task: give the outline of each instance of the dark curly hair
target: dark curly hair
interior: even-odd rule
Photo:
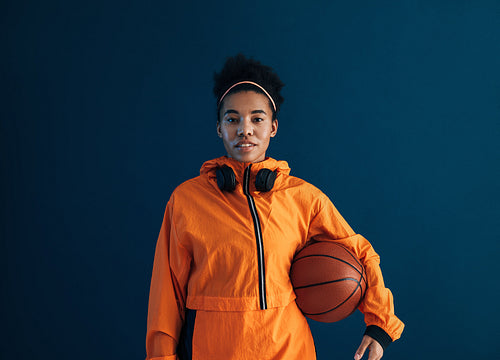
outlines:
[[[219,101],[223,94],[234,84],[241,81],[252,81],[262,86],[270,95],[273,99],[276,105],[276,110],[275,112],[270,101],[270,107],[273,111],[273,120],[277,118],[277,114],[284,99],[281,95],[280,92],[284,84],[279,78],[272,68],[262,64],[258,61],[247,57],[240,53],[235,56],[227,58],[223,68],[219,73],[214,72],[214,86],[213,91],[217,101],[217,121],[220,121],[219,111],[220,111]],[[243,91],[252,91],[264,94],[262,90],[251,84],[240,84],[233,88],[226,96]]]

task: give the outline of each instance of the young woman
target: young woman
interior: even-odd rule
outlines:
[[[278,131],[277,114],[283,101],[280,91],[283,84],[272,69],[242,55],[228,59],[222,71],[215,75],[214,93],[217,99],[217,130],[228,155],[204,162],[199,176],[185,182],[176,188],[167,204],[156,248],[150,292],[146,344],[147,359],[266,359],[307,360],[316,358],[313,339],[306,320],[295,303],[295,296],[289,277],[290,265],[294,255],[309,241],[336,241],[349,248],[363,263],[367,272],[368,288],[359,309],[364,313],[367,327],[354,359],[360,359],[369,348],[369,360],[380,359],[386,346],[401,335],[404,325],[394,314],[392,293],[385,287],[379,265],[379,258],[368,241],[353,231],[325,194],[309,183],[289,175],[290,169],[285,161],[278,161],[265,156],[270,140]]]

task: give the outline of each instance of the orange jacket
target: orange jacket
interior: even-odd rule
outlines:
[[[375,325],[381,328],[394,340],[400,337],[404,325],[394,314],[392,294],[384,285],[379,265],[379,257],[365,238],[355,233],[339,213],[327,196],[314,186],[298,178],[289,175],[290,170],[287,163],[269,158],[259,163],[247,164],[225,157],[204,162],[199,176],[185,182],[175,189],[167,205],[156,248],[150,292],[146,341],[147,359],[174,359],[184,319],[186,308],[204,312],[206,320],[204,324],[196,323],[198,337],[228,331],[227,336],[234,336],[235,329],[245,335],[246,326],[252,327],[263,322],[260,313],[272,316],[266,326],[280,328],[293,326],[303,332],[302,338],[310,338],[309,330],[303,316],[292,325],[284,323],[280,311],[295,313],[295,296],[289,277],[289,269],[294,255],[309,240],[340,242],[358,256],[367,271],[368,287],[365,297],[359,308],[365,316],[366,326]],[[225,164],[234,170],[238,184],[234,192],[223,192],[217,186],[215,170]],[[277,170],[277,177],[273,189],[268,192],[258,192],[254,185],[256,173],[263,168]],[[243,190],[245,169],[249,168],[249,192],[253,199],[260,224],[261,246],[256,239],[256,229],[249,200]],[[261,340],[270,342],[266,347],[276,347],[276,355],[284,345],[272,336]],[[215,323],[217,314],[226,316],[223,327]],[[198,354],[206,353],[201,340],[197,341]],[[291,359],[290,355],[270,357],[278,359]],[[229,358],[246,359],[244,353]],[[283,339],[291,349],[295,346],[293,342]],[[222,338],[220,346],[231,346]],[[215,348],[212,341],[207,347]]]

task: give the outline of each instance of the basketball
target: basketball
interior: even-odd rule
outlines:
[[[290,278],[296,294],[296,303],[306,317],[321,322],[335,322],[346,318],[355,311],[363,298],[367,288],[366,275],[364,268],[359,260],[353,253],[340,244],[332,242],[315,242],[305,247],[294,256],[290,271]]]

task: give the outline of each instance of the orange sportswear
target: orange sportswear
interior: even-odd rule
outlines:
[[[295,296],[289,276],[290,265],[295,253],[303,247],[308,240],[339,242],[356,254],[366,268],[368,288],[359,309],[364,314],[366,325],[379,329],[390,340],[399,339],[405,325],[395,316],[392,293],[385,287],[379,264],[380,258],[366,239],[353,231],[324,193],[304,180],[289,175],[288,163],[270,158],[258,163],[244,163],[224,156],[204,163],[198,177],[188,180],[176,188],[167,204],[156,248],[150,290],[146,341],[147,359],[164,360],[178,359],[177,349],[182,333],[191,332],[192,359],[266,359],[307,360],[316,358],[313,339],[307,321],[295,304]],[[237,186],[233,192],[221,191],[217,184],[215,170],[225,164],[232,168],[236,176]],[[257,191],[255,187],[255,175],[262,167],[278,172],[274,186],[270,192]],[[189,321],[191,329],[185,330]]]

